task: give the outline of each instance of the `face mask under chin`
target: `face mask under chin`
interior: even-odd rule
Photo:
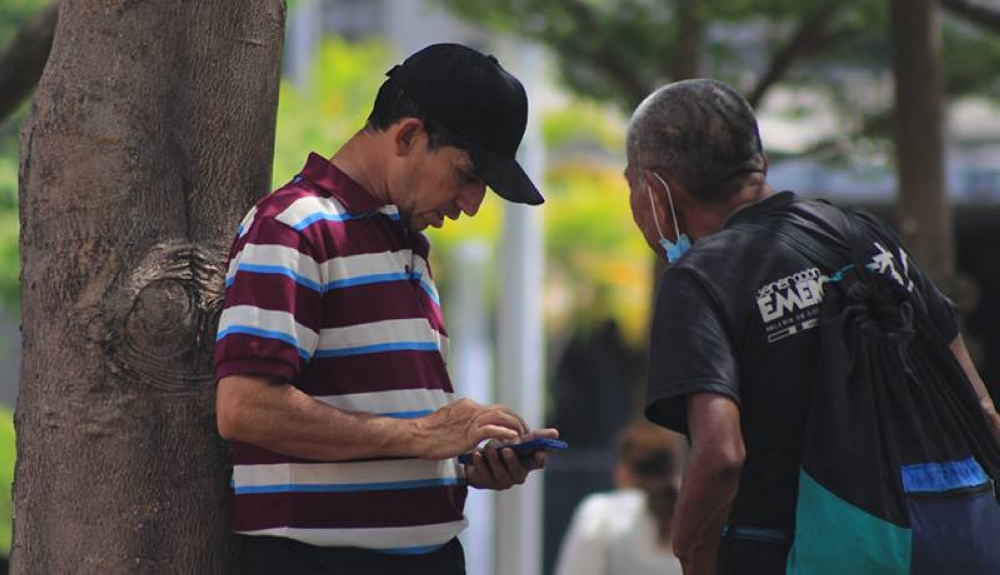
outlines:
[[[670,188],[662,178],[656,173],[652,172],[664,187],[666,192],[675,229],[678,235],[676,243],[666,239],[662,232],[656,215],[654,202],[651,187],[647,185],[647,190],[651,204],[653,220],[656,227],[659,238],[659,242],[665,253],[668,263],[672,265],[684,255],[691,247],[691,241],[685,233],[681,233],[679,228],[673,203]]]

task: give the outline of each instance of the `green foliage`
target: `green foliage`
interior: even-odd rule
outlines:
[[[578,327],[591,327],[608,318],[615,318],[628,342],[638,346],[644,340],[652,285],[652,253],[633,222],[628,200],[629,192],[619,164],[597,163],[582,159],[565,162],[550,169],[545,188],[552,205],[545,210],[546,256],[547,323],[550,330],[557,331]]]
[[[15,153],[0,153],[0,212],[7,211],[16,211],[18,202],[18,193],[17,189],[18,179],[18,155]]]
[[[8,557],[11,543],[12,511],[12,503],[11,488],[13,483],[15,459],[15,433],[12,412],[0,406],[0,553]]]
[[[0,5],[0,53],[6,52],[19,30],[38,12],[53,0],[1,0]],[[17,141],[19,127],[23,121],[27,106],[23,106],[20,110],[4,121],[0,121],[0,158],[9,157],[17,158]],[[0,186],[6,184],[0,179]],[[4,190],[0,189],[0,195]]]
[[[788,43],[802,25],[823,13],[823,24],[808,34],[807,56],[817,56],[816,45],[822,46],[819,55],[838,46],[843,39],[863,32],[883,36],[886,29],[883,0],[858,0],[848,3],[790,0],[613,0],[602,1],[586,0],[508,0],[486,3],[475,3],[462,0],[436,0],[462,18],[501,32],[534,39],[558,52],[566,84],[583,96],[615,102],[629,112],[644,94],[666,81],[680,79],[687,63],[680,61],[683,33],[699,32],[702,75],[712,75],[739,85],[747,83],[747,76],[760,77],[767,71],[770,57]],[[638,86],[645,86],[645,92],[636,93]],[[854,53],[851,57],[861,57],[866,54]]]
[[[0,209],[0,305],[7,311],[16,314],[19,303],[19,272],[18,237],[19,227],[17,209]]]
[[[815,149],[836,160],[848,140],[869,139],[887,143],[891,137],[892,87],[887,3],[883,0],[856,0],[852,2],[783,0],[500,0],[493,2],[468,2],[464,0],[436,0],[460,17],[493,30],[538,41],[555,51],[565,85],[581,96],[612,103],[628,114],[655,87],[680,78],[692,68],[681,61],[684,34],[694,35],[700,76],[714,77],[734,85],[759,105],[768,91],[777,84],[826,94],[826,101],[843,119],[836,141],[819,143]],[[943,23],[943,57],[946,93],[950,99],[976,94],[995,99],[1000,90],[1000,37],[944,14]]]
[[[23,111],[5,124],[0,124],[0,306],[12,313],[17,313],[19,302],[18,199],[18,166],[19,160],[16,134],[23,117]]]
[[[19,131],[26,115],[28,104],[24,103],[20,109],[0,124],[0,306],[15,313],[19,304],[19,279],[17,197],[19,150]],[[0,54],[6,50],[20,28],[42,8],[48,4],[50,0],[3,0],[0,4]]]
[[[24,24],[42,8],[54,0],[4,0],[0,5],[0,51],[4,50],[20,28]]]
[[[542,129],[545,146],[551,150],[570,148],[596,148],[617,155],[624,147],[624,134],[620,123],[609,122],[609,111],[587,101],[577,101],[568,106],[551,111],[542,120]]]
[[[942,52],[944,67],[946,93],[953,99],[969,95],[984,95],[996,99],[1000,91],[1000,35],[989,35],[963,24],[946,20],[950,25],[945,26],[943,31]]]
[[[570,88],[582,95],[616,103],[629,110],[655,82],[670,77],[663,56],[675,52],[677,26],[671,3],[651,0],[621,0],[612,2],[512,0],[497,2],[468,2],[461,0],[438,0],[461,18],[503,32],[511,33],[536,40],[551,47],[561,56],[559,64],[563,79]]]
[[[309,152],[314,151],[326,157],[331,155],[356,132],[364,126],[378,88],[385,78],[379,71],[388,70],[394,57],[383,43],[371,40],[354,44],[331,37],[322,43],[312,63],[310,86],[298,87],[283,79],[280,89],[276,134],[273,180],[275,189],[287,182],[301,169]]]

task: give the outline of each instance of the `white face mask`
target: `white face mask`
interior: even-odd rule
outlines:
[[[671,265],[681,258],[691,247],[691,242],[687,235],[680,232],[672,199],[670,188],[666,183],[656,172],[652,172],[653,174],[665,188],[676,233],[678,234],[676,243],[672,242],[664,237],[655,212],[655,205],[652,194],[651,187],[647,185],[647,189],[653,209],[653,217],[660,240],[659,241],[665,252],[669,264]]]

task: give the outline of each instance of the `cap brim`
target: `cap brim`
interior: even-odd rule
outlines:
[[[499,155],[477,145],[471,145],[468,151],[478,174],[498,195],[511,202],[533,205],[538,205],[544,203],[544,198],[516,160]]]

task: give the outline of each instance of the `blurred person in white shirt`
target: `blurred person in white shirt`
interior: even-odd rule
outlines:
[[[562,544],[554,575],[682,575],[681,565],[673,553],[671,543],[671,521],[680,486],[680,477],[685,449],[683,436],[643,420],[632,422],[621,431],[617,442],[616,491],[588,495],[578,506]]]

